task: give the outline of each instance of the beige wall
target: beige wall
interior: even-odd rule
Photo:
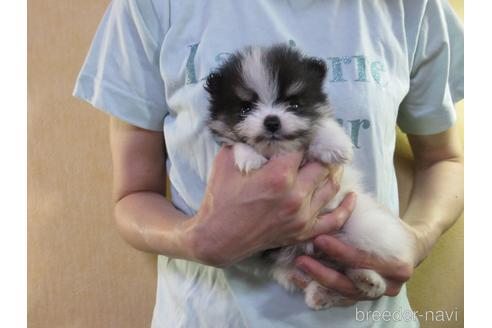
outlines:
[[[107,116],[72,98],[71,93],[76,76],[108,0],[29,0],[28,5],[28,75],[28,255],[28,327],[120,327],[147,327],[150,321],[155,291],[155,262],[153,256],[137,252],[126,245],[116,233],[111,216],[111,165],[108,140]],[[463,303],[463,228],[461,220],[440,242],[429,259],[421,265],[409,285],[411,302],[418,309],[451,309]],[[403,170],[401,179],[408,181],[408,171]],[[400,167],[409,167],[408,161],[399,160]],[[462,1],[452,1],[453,5],[462,8]],[[401,151],[406,156],[408,149],[402,146]]]
[[[77,75],[99,21],[109,1],[91,0],[30,0],[28,4],[29,33],[28,84],[28,149],[29,153],[28,190],[28,317],[29,327],[78,327],[82,328],[113,327],[148,327],[152,313],[156,282],[154,257],[133,250],[123,242],[114,229],[111,213],[111,163],[108,139],[108,117],[71,97],[71,92]]]

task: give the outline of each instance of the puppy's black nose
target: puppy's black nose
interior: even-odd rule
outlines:
[[[281,124],[279,119],[278,116],[270,115],[271,116],[267,116],[264,120],[264,125],[268,131],[272,132],[272,133],[277,131],[278,130],[279,130]]]

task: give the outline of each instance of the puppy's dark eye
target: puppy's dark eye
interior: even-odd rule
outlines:
[[[300,109],[300,105],[299,104],[295,102],[291,102],[289,105],[288,109],[292,111],[298,111]]]
[[[241,105],[240,111],[240,115],[242,116],[246,116],[252,109],[253,108],[253,104],[249,102],[243,102]]]

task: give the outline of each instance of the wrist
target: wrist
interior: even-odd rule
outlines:
[[[410,231],[414,238],[415,243],[414,248],[415,251],[414,256],[414,267],[418,266],[430,253],[433,247],[437,241],[441,234],[438,230],[426,223],[419,223],[415,224],[407,225]]]
[[[183,258],[188,260],[206,265],[220,267],[224,266],[224,261],[218,254],[222,253],[217,251],[217,243],[212,242],[214,239],[209,236],[207,225],[202,222],[200,213],[185,221],[178,227],[178,231],[176,234],[180,247],[184,251]]]
[[[180,249],[180,258],[191,261],[196,262],[202,263],[199,258],[198,253],[197,224],[197,220],[195,215],[181,222],[175,227],[174,236],[174,241],[176,249]]]

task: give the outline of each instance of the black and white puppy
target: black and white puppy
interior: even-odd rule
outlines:
[[[322,60],[305,56],[293,48],[285,46],[266,47],[250,47],[233,55],[208,77],[205,88],[210,96],[210,115],[208,125],[213,134],[222,142],[233,146],[236,166],[245,174],[260,167],[272,156],[284,152],[305,150],[305,161],[317,161],[327,164],[338,165],[350,163],[353,153],[351,140],[335,120],[326,95],[321,88],[328,69]],[[386,258],[396,258],[406,262],[410,260],[411,239],[399,219],[380,207],[372,197],[363,191],[358,172],[353,168],[346,165],[337,195],[326,205],[325,210],[330,211],[336,208],[347,193],[352,191],[358,194],[356,206],[351,216],[336,236],[343,241],[365,251]],[[344,268],[323,258],[314,248],[311,241],[283,248],[267,253],[271,260],[268,271],[275,280],[291,292],[296,289],[291,277],[295,271],[294,260],[299,255],[308,254],[344,272],[366,297],[379,297],[386,291],[385,279],[373,270],[361,268]],[[343,304],[347,299],[313,281],[304,290],[306,304],[315,310]]]

